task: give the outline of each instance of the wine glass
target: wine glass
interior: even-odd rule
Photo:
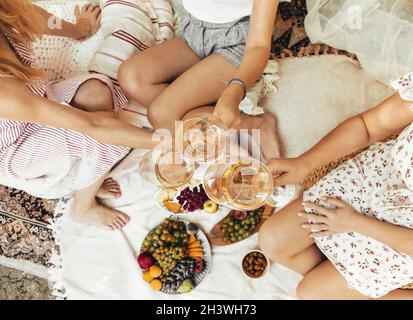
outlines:
[[[274,188],[272,175],[268,168],[262,163],[255,159],[246,157],[233,159],[227,157],[224,159],[218,159],[209,166],[205,173],[203,182],[205,191],[210,199],[215,202],[235,210],[248,211],[254,210],[266,204],[276,207],[281,205],[280,201],[281,197],[289,196],[290,201],[295,194],[295,186],[294,193],[291,193],[292,188],[288,187],[288,191],[283,191],[287,188],[279,187]]]
[[[176,151],[174,148],[162,146],[163,147],[158,147],[144,154],[139,164],[139,171],[140,175],[145,182],[151,186],[167,188],[177,188],[189,182],[193,175],[195,170],[195,165],[183,157],[181,153]]]
[[[189,119],[185,120],[176,132],[176,144],[177,148],[182,154],[184,158],[194,162],[209,162],[215,160],[224,154],[230,142],[230,137],[228,131],[228,129],[223,122],[212,114],[208,114],[199,114]]]

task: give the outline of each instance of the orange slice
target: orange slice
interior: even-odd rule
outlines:
[[[165,206],[167,210],[173,213],[180,213],[182,212],[182,208],[181,204],[166,200],[164,201],[163,202],[164,207]]]

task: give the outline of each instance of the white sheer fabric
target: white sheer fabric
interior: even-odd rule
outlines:
[[[322,42],[334,47],[356,53],[364,69],[376,78],[384,83],[388,84],[391,79],[397,78],[401,75],[411,71],[413,64],[413,1],[409,0],[319,0],[307,0],[308,12],[305,24],[307,33],[313,43]]]

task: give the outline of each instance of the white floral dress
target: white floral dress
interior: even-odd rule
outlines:
[[[413,124],[404,130],[396,140],[374,144],[367,150],[338,167],[304,194],[304,201],[319,203],[321,196],[333,196],[341,199],[350,204],[361,213],[392,224],[413,229]],[[355,289],[364,295],[374,298],[382,297],[391,291],[413,283],[413,257],[395,250],[383,243],[357,233],[351,232],[316,239],[316,244],[325,255],[345,278],[351,288]],[[413,101],[413,72],[392,82],[392,86],[396,89],[404,100]]]

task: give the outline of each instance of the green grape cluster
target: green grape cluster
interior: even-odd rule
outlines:
[[[181,221],[172,219],[165,219],[163,223],[158,226],[148,235],[144,241],[142,249],[143,252],[149,252],[161,268],[164,274],[166,274],[176,266],[177,262],[186,257],[187,257],[187,243],[188,235],[185,224]]]
[[[247,238],[252,235],[255,230],[257,226],[261,221],[261,216],[264,210],[262,207],[253,211],[246,212],[246,216],[243,220],[238,218],[232,214],[225,218],[221,227],[221,231],[223,235],[223,240],[227,243],[233,243],[241,241]]]

